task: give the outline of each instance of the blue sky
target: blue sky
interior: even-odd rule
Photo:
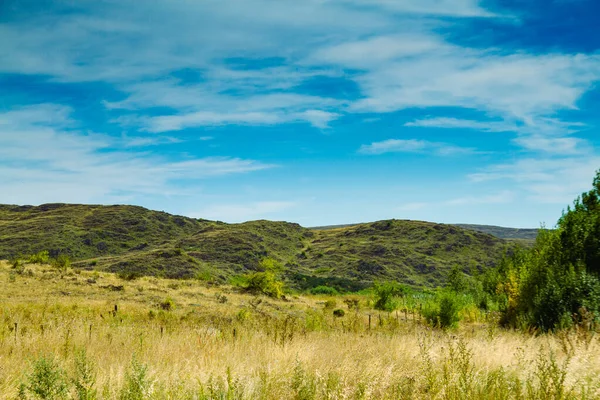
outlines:
[[[293,221],[308,226],[369,221],[391,218],[490,224],[520,227],[552,226],[568,204],[590,186],[595,170],[599,169],[600,31],[597,26],[600,4],[595,0],[225,0],[128,0],[88,1],[5,0],[0,3],[0,204],[38,204],[50,202],[132,204],[183,215],[234,222],[263,218]]]

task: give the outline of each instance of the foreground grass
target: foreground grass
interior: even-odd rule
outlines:
[[[473,321],[457,331],[445,332],[429,328],[410,315],[378,314],[364,305],[361,310],[350,310],[337,297],[337,307],[346,309],[344,317],[334,318],[331,305],[325,309],[325,297],[301,296],[281,301],[244,295],[222,287],[210,287],[198,281],[176,281],[147,278],[126,282],[112,275],[86,272],[61,276],[49,267],[27,266],[22,274],[17,274],[4,262],[0,266],[0,398],[199,399],[384,399],[412,398],[443,399],[485,398],[572,399],[600,398],[600,344],[594,334],[574,331],[559,335],[534,336],[498,330],[482,321]],[[56,391],[49,396],[48,385],[54,385]]]

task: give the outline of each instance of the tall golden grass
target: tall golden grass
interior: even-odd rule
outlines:
[[[125,282],[110,274],[87,272],[61,274],[50,267],[29,265],[17,273],[4,261],[0,266],[0,398],[37,398],[33,390],[36,364],[42,359],[52,359],[68,389],[68,398],[78,398],[73,381],[77,374],[75,360],[84,350],[95,378],[93,388],[98,399],[411,399],[460,399],[473,398],[496,399],[573,399],[600,398],[600,348],[598,340],[591,332],[577,331],[537,336],[498,329],[481,316],[453,331],[443,331],[426,326],[420,319],[403,313],[379,314],[365,305],[359,310],[349,310],[339,297],[298,296],[287,300],[276,300],[241,294],[228,287],[212,287],[198,281],[176,281],[149,278]],[[325,300],[335,300],[338,308],[345,308],[344,317],[334,317],[330,301],[325,308]],[[139,392],[126,389],[136,382],[136,369],[147,368],[147,375],[137,374]]]

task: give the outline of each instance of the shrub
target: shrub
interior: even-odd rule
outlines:
[[[342,309],[335,309],[333,312],[333,314],[334,316],[339,318],[340,317],[344,317],[345,313],[346,312]]]
[[[282,266],[273,259],[268,258],[261,261],[259,267],[263,270],[245,275],[243,278],[244,283],[242,283],[246,291],[254,293],[260,293],[275,298],[281,298],[283,295],[283,282],[279,280],[277,275]]]
[[[28,263],[35,264],[48,264],[50,261],[49,251],[42,251],[30,256],[27,261]]]
[[[34,364],[32,373],[28,377],[28,381],[27,390],[37,398],[42,399],[66,399],[68,390],[64,372],[53,358],[40,357]]]
[[[52,260],[52,264],[58,271],[62,272],[66,272],[69,267],[70,267],[71,263],[71,261],[68,255],[64,254],[59,254],[56,258]]]
[[[328,295],[332,296],[339,295],[339,292],[334,288],[327,286],[321,286],[323,285],[312,288],[310,291],[311,294],[316,295]]]
[[[223,304],[227,303],[228,302],[228,298],[226,295],[219,293],[215,294],[215,296],[218,303]]]
[[[132,281],[137,279],[141,277],[142,276],[139,272],[122,270],[117,273],[117,275],[120,279],[128,281]]]
[[[344,302],[347,306],[349,310],[359,310],[360,308],[360,299],[356,298],[347,298],[343,300],[345,301]]]
[[[166,299],[159,303],[159,307],[163,310],[168,311],[172,311],[175,307],[174,301],[170,298],[166,298]]]
[[[88,358],[85,350],[82,350],[76,353],[75,362],[75,374],[72,380],[75,390],[77,400],[93,400],[97,398],[97,391],[94,387],[96,382],[95,364]]]
[[[373,287],[376,298],[374,306],[375,309],[385,311],[392,311],[397,308],[398,304],[396,298],[405,294],[407,289],[403,286],[397,283],[398,282],[389,281],[387,282],[375,282],[374,287]]]
[[[125,380],[124,385],[121,389],[119,397],[120,400],[144,400],[151,397],[152,382],[148,375],[147,366],[138,362],[134,357],[132,360],[130,367],[125,376]]]
[[[460,321],[459,312],[461,308],[459,300],[455,294],[451,292],[444,292],[439,294],[431,301],[425,304],[422,310],[422,313],[425,318],[431,325],[439,327],[443,329],[455,327],[458,323]]]
[[[335,308],[337,304],[335,300],[331,299],[326,301],[325,300],[324,307],[326,309],[331,309]]]

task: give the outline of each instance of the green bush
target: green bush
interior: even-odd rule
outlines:
[[[258,266],[263,270],[247,274],[243,277],[242,284],[246,291],[253,293],[260,294],[275,298],[281,298],[283,295],[283,290],[284,284],[278,277],[278,272],[282,269],[279,263],[273,259],[267,258],[262,261]]]
[[[97,397],[97,391],[94,387],[96,382],[96,377],[95,366],[92,361],[88,358],[85,350],[81,350],[76,353],[74,371],[75,369],[75,374],[72,380],[75,390],[77,400],[95,400]]]
[[[392,281],[388,281],[386,282],[375,282],[373,288],[376,299],[375,300],[374,308],[378,310],[387,311],[392,311],[398,307],[397,297],[403,296],[407,290],[404,286]]]
[[[166,298],[166,299],[159,303],[159,307],[163,310],[168,311],[172,311],[175,307],[174,301],[170,298]]]
[[[42,399],[47,399],[58,400],[67,398],[68,388],[65,373],[54,359],[50,357],[41,357],[34,363],[32,373],[27,377],[28,381],[26,388],[35,398]]]
[[[119,400],[144,400],[150,398],[151,395],[152,381],[149,376],[147,366],[138,362],[135,357],[132,360],[130,367],[125,376],[125,380],[124,385],[121,389],[119,396]]]
[[[598,277],[600,270],[600,171],[597,171],[592,190],[577,198],[572,207],[568,207],[559,220],[555,230],[540,229],[534,247],[530,249],[517,251],[510,257],[505,258],[494,272],[486,273],[482,280],[483,290],[497,303],[502,314],[500,321],[503,325],[515,328],[536,329],[543,331],[550,331],[566,328],[590,320],[594,323],[600,318],[600,281]]]
[[[460,320],[459,313],[461,309],[461,302],[454,292],[444,292],[440,293],[434,298],[428,302],[425,303],[422,309],[422,313],[426,320],[433,326],[439,327],[443,329],[456,327]]]
[[[335,300],[331,299],[326,301],[325,300],[324,307],[326,309],[332,309],[336,307],[337,303]]]
[[[50,263],[50,259],[49,252],[47,251],[42,251],[30,256],[27,261],[28,263],[35,264],[48,264]]]
[[[327,286],[321,286],[323,285],[312,288],[310,291],[311,294],[316,295],[327,295],[332,296],[339,295],[339,292],[334,288]]]
[[[333,310],[333,315],[338,318],[346,316],[345,315],[345,311],[342,309],[337,309]]]
[[[56,258],[52,260],[52,264],[54,268],[61,272],[66,272],[69,267],[70,267],[71,263],[71,261],[68,255],[64,254],[59,254]]]

